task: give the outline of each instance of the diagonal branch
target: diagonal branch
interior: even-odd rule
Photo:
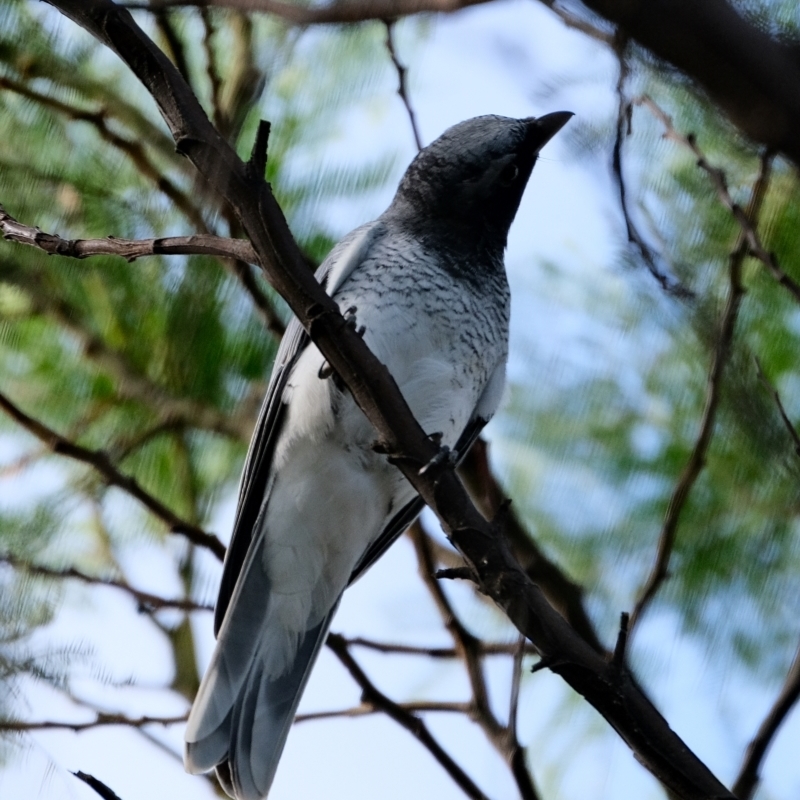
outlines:
[[[467,560],[483,590],[551,663],[551,668],[592,703],[637,754],[638,759],[678,796],[688,798],[731,798],[731,794],[673,732],[626,671],[606,662],[568,625],[516,563],[504,542],[500,520],[489,524],[475,508],[450,465],[422,471],[439,453],[439,448],[414,419],[395,382],[356,331],[350,328],[333,300],[315,280],[293,238],[275,198],[258,170],[243,163],[213,126],[174,66],[141,30],[129,13],[109,0],[49,0],[55,6],[114,50],[152,93],[181,153],[187,156],[209,183],[234,208],[275,290],[283,296],[329,364],[337,372],[376,431],[380,445],[440,519],[448,536]],[[251,159],[255,165],[264,161],[263,153],[258,149]],[[255,137],[258,147],[266,146],[265,135]]]
[[[565,8],[556,0],[539,0],[545,5],[557,16],[559,17],[566,27],[576,30],[610,47],[614,47],[616,38],[615,34],[597,27],[585,19]]]
[[[351,655],[343,638],[336,634],[329,634],[326,643],[352,676],[361,689],[364,702],[379,709],[413,735],[430,753],[445,770],[466,795],[474,800],[488,800],[487,797],[430,733],[422,719],[394,702],[377,689]]]
[[[24,561],[10,554],[0,554],[0,563],[5,563],[17,570],[21,570],[31,574],[51,579],[74,579],[86,584],[116,588],[121,590],[133,597],[141,607],[150,610],[175,609],[189,612],[194,611],[213,611],[213,606],[200,604],[188,599],[169,599],[140,590],[136,589],[123,580],[89,575],[73,567],[62,569],[56,569]]]
[[[385,20],[386,30],[386,47],[393,65],[398,75],[398,87],[397,92],[406,110],[408,116],[417,150],[422,150],[423,146],[421,136],[419,131],[415,113],[411,104],[407,89],[407,74],[408,70],[399,59],[396,50],[394,40],[394,25],[393,21]]]
[[[222,561],[225,553],[225,547],[219,539],[180,517],[151,494],[143,489],[136,479],[119,471],[103,451],[85,448],[63,437],[40,422],[27,415],[9,400],[4,394],[0,393],[0,407],[18,423],[45,444],[52,452],[88,465],[100,474],[107,484],[121,489],[137,500],[157,517],[169,526],[170,533],[184,536],[193,543],[209,550]]]
[[[729,259],[729,291],[720,323],[718,336],[707,381],[705,404],[695,444],[670,498],[660,534],[655,562],[640,594],[630,618],[629,630],[633,631],[638,621],[668,576],[668,568],[676,537],[680,517],[693,487],[705,466],[706,456],[713,436],[724,371],[730,355],[739,309],[744,291],[742,280],[742,265],[749,252],[747,233],[742,229],[737,244]],[[749,228],[755,229],[768,185],[772,158],[767,153],[762,157],[760,170],[752,191],[745,217]]]
[[[759,781],[759,773],[768,749],[788,714],[800,699],[800,648],[798,648],[782,688],[776,700],[747,749],[744,760],[733,787],[734,794],[740,800],[751,800]]]
[[[110,787],[95,777],[80,770],[72,774],[77,778],[89,786],[97,794],[104,800],[122,800]]]

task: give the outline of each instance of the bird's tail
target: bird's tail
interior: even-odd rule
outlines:
[[[222,651],[226,632],[223,626],[215,656],[200,688],[187,725],[184,761],[188,772],[201,773],[215,768],[225,790],[237,800],[259,800],[267,795],[301,697],[317,655],[326,638],[332,619],[338,605],[338,601],[320,623],[303,634],[290,665],[277,678],[270,669],[264,648],[269,631],[262,631],[260,639],[244,653],[239,652],[238,664],[228,664],[226,659],[215,657]],[[249,664],[242,670],[242,659],[249,659]]]

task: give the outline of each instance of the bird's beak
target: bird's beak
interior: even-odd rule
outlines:
[[[526,120],[528,131],[526,138],[526,146],[531,148],[534,152],[538,152],[570,119],[574,115],[573,112],[563,111],[555,112],[536,118],[530,118]]]

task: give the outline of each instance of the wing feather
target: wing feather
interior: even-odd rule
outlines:
[[[218,598],[215,610],[214,633],[218,635],[250,546],[268,494],[268,485],[275,445],[283,425],[286,407],[283,401],[285,387],[294,366],[310,341],[308,335],[294,316],[289,324],[279,347],[266,396],[262,405],[246,458],[240,485],[238,503],[231,541],[226,554]],[[382,230],[382,223],[372,222],[355,230],[339,242],[315,273],[316,278],[325,288],[328,294],[333,294],[364,258],[365,254]]]

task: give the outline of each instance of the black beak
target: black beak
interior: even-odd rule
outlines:
[[[526,145],[531,148],[533,152],[537,152],[574,116],[573,112],[563,111],[555,112],[536,118],[530,118],[525,121],[528,127],[528,132],[526,138]]]

